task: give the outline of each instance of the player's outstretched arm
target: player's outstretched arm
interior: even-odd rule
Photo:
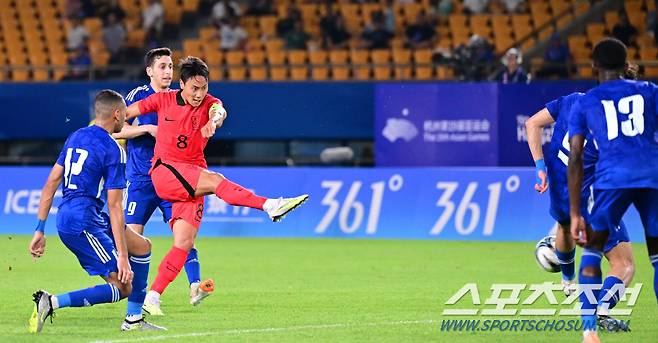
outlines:
[[[138,116],[142,114],[141,109],[140,111],[139,105],[142,101],[141,100],[131,104],[131,105],[127,107],[126,114],[126,119],[130,119]]]
[[[54,196],[61,182],[63,174],[63,168],[60,164],[55,164],[52,169],[42,190],[39,206],[38,215],[38,224],[29,247],[30,253],[34,259],[41,257],[45,253],[46,239],[44,231],[45,223],[53,203]]]
[[[157,134],[157,126],[148,124],[149,125],[133,125],[126,123],[120,132],[112,134],[113,139],[130,139],[138,137],[147,134],[151,134],[154,138]]]
[[[553,118],[550,114],[547,108],[544,108],[536,113],[525,122],[526,131],[528,140],[528,144],[534,161],[536,166],[536,181],[535,188],[538,192],[543,193],[548,189],[548,182],[542,147],[542,134],[543,128],[555,122]]]
[[[107,192],[107,203],[112,231],[118,255],[117,261],[118,267],[118,278],[122,283],[126,284],[132,281],[133,275],[128,259],[128,252],[125,237],[125,223],[123,209],[123,189],[109,189]]]
[[[583,177],[583,156],[584,136],[580,134],[571,135],[570,142],[570,150],[568,168],[568,184],[570,204],[571,230],[573,238],[582,245],[586,241],[585,232],[585,224],[581,214],[581,192]]]

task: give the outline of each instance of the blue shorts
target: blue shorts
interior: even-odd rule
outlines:
[[[550,208],[549,212],[553,219],[564,226],[570,224],[570,209],[568,187],[566,183],[562,182],[549,182]],[[589,203],[591,199],[591,193],[588,187],[585,187],[581,194],[581,212],[586,220],[587,222],[589,215]]]
[[[591,215],[590,222],[594,231],[602,231],[609,230],[612,236],[614,229],[619,226],[623,216],[632,203],[635,206],[638,212],[644,228],[646,237],[658,238],[658,189],[644,188],[630,188],[628,189],[606,189],[594,191],[594,205]]]
[[[151,181],[136,181],[134,182],[129,182],[126,190],[127,194],[126,198],[125,215],[126,224],[134,224],[145,225],[152,215],[156,208],[159,208],[163,215],[163,219],[166,224],[170,221],[172,214],[172,206],[170,202],[160,199],[157,194]]]
[[[68,249],[77,257],[80,264],[87,272],[91,276],[99,275],[107,277],[112,272],[117,272],[117,254],[114,243],[107,230],[97,230],[91,231],[83,231],[78,234],[58,232],[61,240]]]
[[[550,214],[557,222],[564,226],[570,224],[570,214],[568,189],[566,184],[559,182],[549,183],[550,193]],[[624,223],[620,220],[619,224],[609,233],[608,239],[604,248],[604,252],[607,253],[622,242],[629,242],[630,240],[627,229]],[[584,187],[581,197],[581,212],[587,223],[591,221],[590,206],[597,203],[592,195],[589,187]]]

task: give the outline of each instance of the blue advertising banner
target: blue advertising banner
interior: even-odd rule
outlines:
[[[215,139],[368,139],[372,138],[373,120],[372,84],[366,83],[250,83],[210,83],[210,92],[224,102],[229,113],[228,119]],[[73,131],[88,124],[91,118],[94,97],[98,91],[109,88],[125,95],[132,89],[144,83],[116,82],[68,82],[54,83],[0,84],[0,101],[3,105],[3,124],[0,128],[0,139],[64,139]]]
[[[271,223],[264,213],[251,209],[231,206],[214,196],[207,197],[200,236],[376,238],[508,241],[535,241],[549,233],[556,226],[548,213],[548,194],[540,195],[533,190],[533,169],[526,168],[245,168],[222,168],[216,170],[262,195],[276,197],[309,193],[310,200],[279,223]],[[2,167],[0,171],[0,234],[31,234],[35,226],[41,187],[49,172],[47,167]],[[170,235],[169,228],[162,221],[161,214],[157,212],[146,227],[146,235]],[[635,212],[625,218],[634,241],[644,241],[640,223]],[[55,232],[54,207],[45,231],[53,236]],[[55,207],[61,200],[61,193],[55,198]]]
[[[376,162],[377,166],[495,166],[497,162],[498,148],[497,133],[497,85],[493,83],[465,84],[433,84],[384,83],[375,85],[375,130]]]
[[[528,149],[525,121],[535,113],[545,107],[546,103],[577,91],[585,92],[596,84],[589,81],[547,82],[528,85],[518,84],[498,85],[498,106],[497,115],[499,127],[498,135],[499,149],[498,166],[530,166],[534,164]],[[544,130],[543,144],[550,143],[553,128]]]

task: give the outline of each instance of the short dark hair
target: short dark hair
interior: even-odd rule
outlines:
[[[145,56],[144,61],[146,67],[152,67],[153,64],[158,57],[165,56],[171,56],[172,54],[171,50],[169,48],[163,47],[159,47],[161,48],[155,48],[148,51]]]
[[[180,60],[179,68],[180,66],[180,77],[184,84],[188,79],[197,76],[203,76],[207,81],[209,77],[209,70],[207,65],[204,61],[197,57],[192,56],[188,56]]]
[[[99,92],[96,96],[94,102],[94,111],[96,116],[106,117],[113,113],[115,109],[121,106],[125,106],[125,102],[121,94],[115,91],[108,89],[106,89]]]
[[[593,50],[593,59],[595,67],[604,70],[623,70],[626,68],[627,56],[627,48],[620,40],[613,38],[605,38],[596,44]]]

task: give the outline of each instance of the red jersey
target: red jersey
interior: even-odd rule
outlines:
[[[207,164],[204,155],[204,150],[209,139],[202,136],[201,129],[210,119],[209,112],[212,105],[216,103],[222,105],[221,101],[208,93],[199,107],[194,107],[184,102],[180,90],[169,91],[156,93],[139,102],[139,109],[141,113],[157,112],[158,118],[158,129],[153,160],[161,159],[165,161],[171,161],[187,163],[207,168]]]

